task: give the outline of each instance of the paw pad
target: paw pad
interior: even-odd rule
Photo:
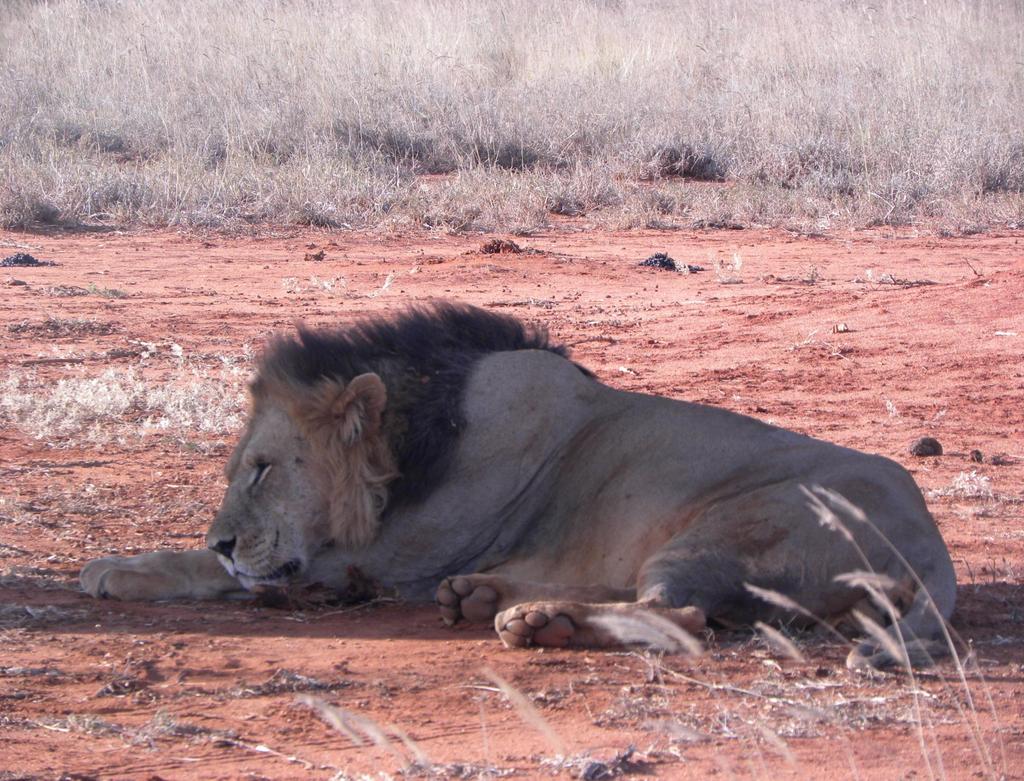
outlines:
[[[558,613],[551,614],[543,609],[530,609],[514,608],[496,618],[496,628],[501,639],[507,647],[523,647],[534,645],[549,647],[566,647],[570,644],[576,632],[576,626],[568,616]]]
[[[497,611],[499,596],[495,589],[485,584],[475,584],[471,578],[462,576],[444,579],[438,588],[436,598],[445,624],[452,625],[463,619],[472,622],[486,622],[492,619]]]

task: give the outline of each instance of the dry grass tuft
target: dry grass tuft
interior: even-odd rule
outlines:
[[[54,443],[72,444],[76,441],[100,443],[118,439],[134,439],[149,433],[194,434],[218,435],[234,432],[241,426],[244,410],[246,373],[238,367],[222,367],[218,372],[182,364],[160,380],[148,378],[135,369],[109,369],[94,377],[70,376],[54,381],[31,372],[11,372],[0,384],[0,420],[14,424],[34,437]]]
[[[993,501],[996,497],[991,485],[991,478],[985,475],[978,474],[976,470],[968,472],[961,472],[956,476],[948,487],[933,490],[928,493],[932,498],[941,497],[949,497],[963,499],[974,499],[986,501]]]

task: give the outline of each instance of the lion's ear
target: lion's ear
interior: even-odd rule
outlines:
[[[296,410],[297,416],[309,431],[322,435],[329,432],[328,437],[343,446],[353,446],[365,436],[376,434],[379,430],[387,399],[386,387],[378,375],[373,373],[365,373],[354,378],[346,384],[334,379],[320,381],[313,393],[303,400],[300,408]]]
[[[353,445],[365,435],[374,435],[379,431],[383,414],[387,401],[386,387],[378,375],[374,373],[366,373],[353,378],[347,385],[344,392],[334,405],[333,415],[345,444]]]

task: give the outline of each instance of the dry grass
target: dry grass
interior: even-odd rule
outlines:
[[[119,369],[111,368],[96,376],[67,376],[55,381],[31,372],[10,372],[0,384],[0,421],[16,425],[33,437],[64,446],[135,440],[147,434],[164,433],[186,436],[203,435],[207,437],[232,433],[241,427],[244,410],[246,371],[236,366],[222,367],[216,371],[183,363],[158,378],[148,377],[135,368]]]
[[[989,501],[994,501],[996,497],[991,485],[991,478],[985,475],[979,474],[976,469],[969,472],[961,472],[956,476],[948,487],[933,490],[929,492],[930,498],[948,497]]]
[[[431,763],[420,747],[401,730],[393,726],[383,726],[369,718],[330,704],[318,698],[308,695],[299,695],[297,701],[313,710],[331,727],[348,738],[355,745],[361,747],[375,745],[390,754],[404,768],[429,767]]]
[[[937,222],[953,232],[1024,221],[1024,92],[1021,5],[987,0],[939,0],[924,5],[885,0],[873,4],[746,0],[621,3],[578,0],[553,5],[530,0],[414,2],[244,0],[233,4],[196,0],[186,16],[172,0],[10,2],[0,5],[0,117],[0,225],[130,223],[228,227],[269,221],[322,226],[417,225],[449,229],[495,228],[524,233],[547,223],[550,214],[581,215],[620,226],[782,224],[817,230],[847,224]]]
[[[73,318],[61,318],[47,317],[41,322],[33,322],[26,320],[7,323],[7,330],[11,335],[45,339],[109,335],[118,329],[115,324],[87,319]]]

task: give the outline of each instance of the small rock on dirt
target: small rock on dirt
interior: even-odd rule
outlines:
[[[123,676],[114,679],[97,691],[93,696],[96,697],[111,697],[122,696],[143,690],[149,685],[146,682],[140,679],[127,676]]]
[[[518,254],[524,251],[516,242],[510,240],[494,238],[484,243],[481,247],[480,251],[484,254]]]
[[[673,271],[679,270],[675,260],[663,252],[653,254],[638,264],[643,267],[653,267]]]
[[[970,451],[969,455],[970,461],[977,463],[983,463],[983,455],[981,451],[976,449]]]
[[[910,455],[922,457],[942,455],[943,449],[938,440],[932,437],[921,437],[912,443],[909,448]]]
[[[319,262],[324,260],[326,257],[326,252],[322,249],[317,250],[319,251],[313,252],[305,253],[304,258],[307,261]]]
[[[20,252],[9,256],[0,261],[0,267],[33,267],[56,266],[56,262],[40,260],[27,253]]]
[[[635,747],[631,745],[608,761],[592,760],[585,764],[578,776],[585,781],[602,781],[637,772],[644,772],[650,769],[649,764],[644,757],[637,755]]]
[[[1015,460],[1011,457],[1005,454],[995,454],[989,457],[988,462],[989,463],[996,466],[1002,466],[1014,464]]]
[[[661,252],[653,254],[638,264],[640,267],[652,267],[672,271],[677,271],[681,273],[695,273],[704,270],[701,266],[679,263],[672,258],[667,253]]]

